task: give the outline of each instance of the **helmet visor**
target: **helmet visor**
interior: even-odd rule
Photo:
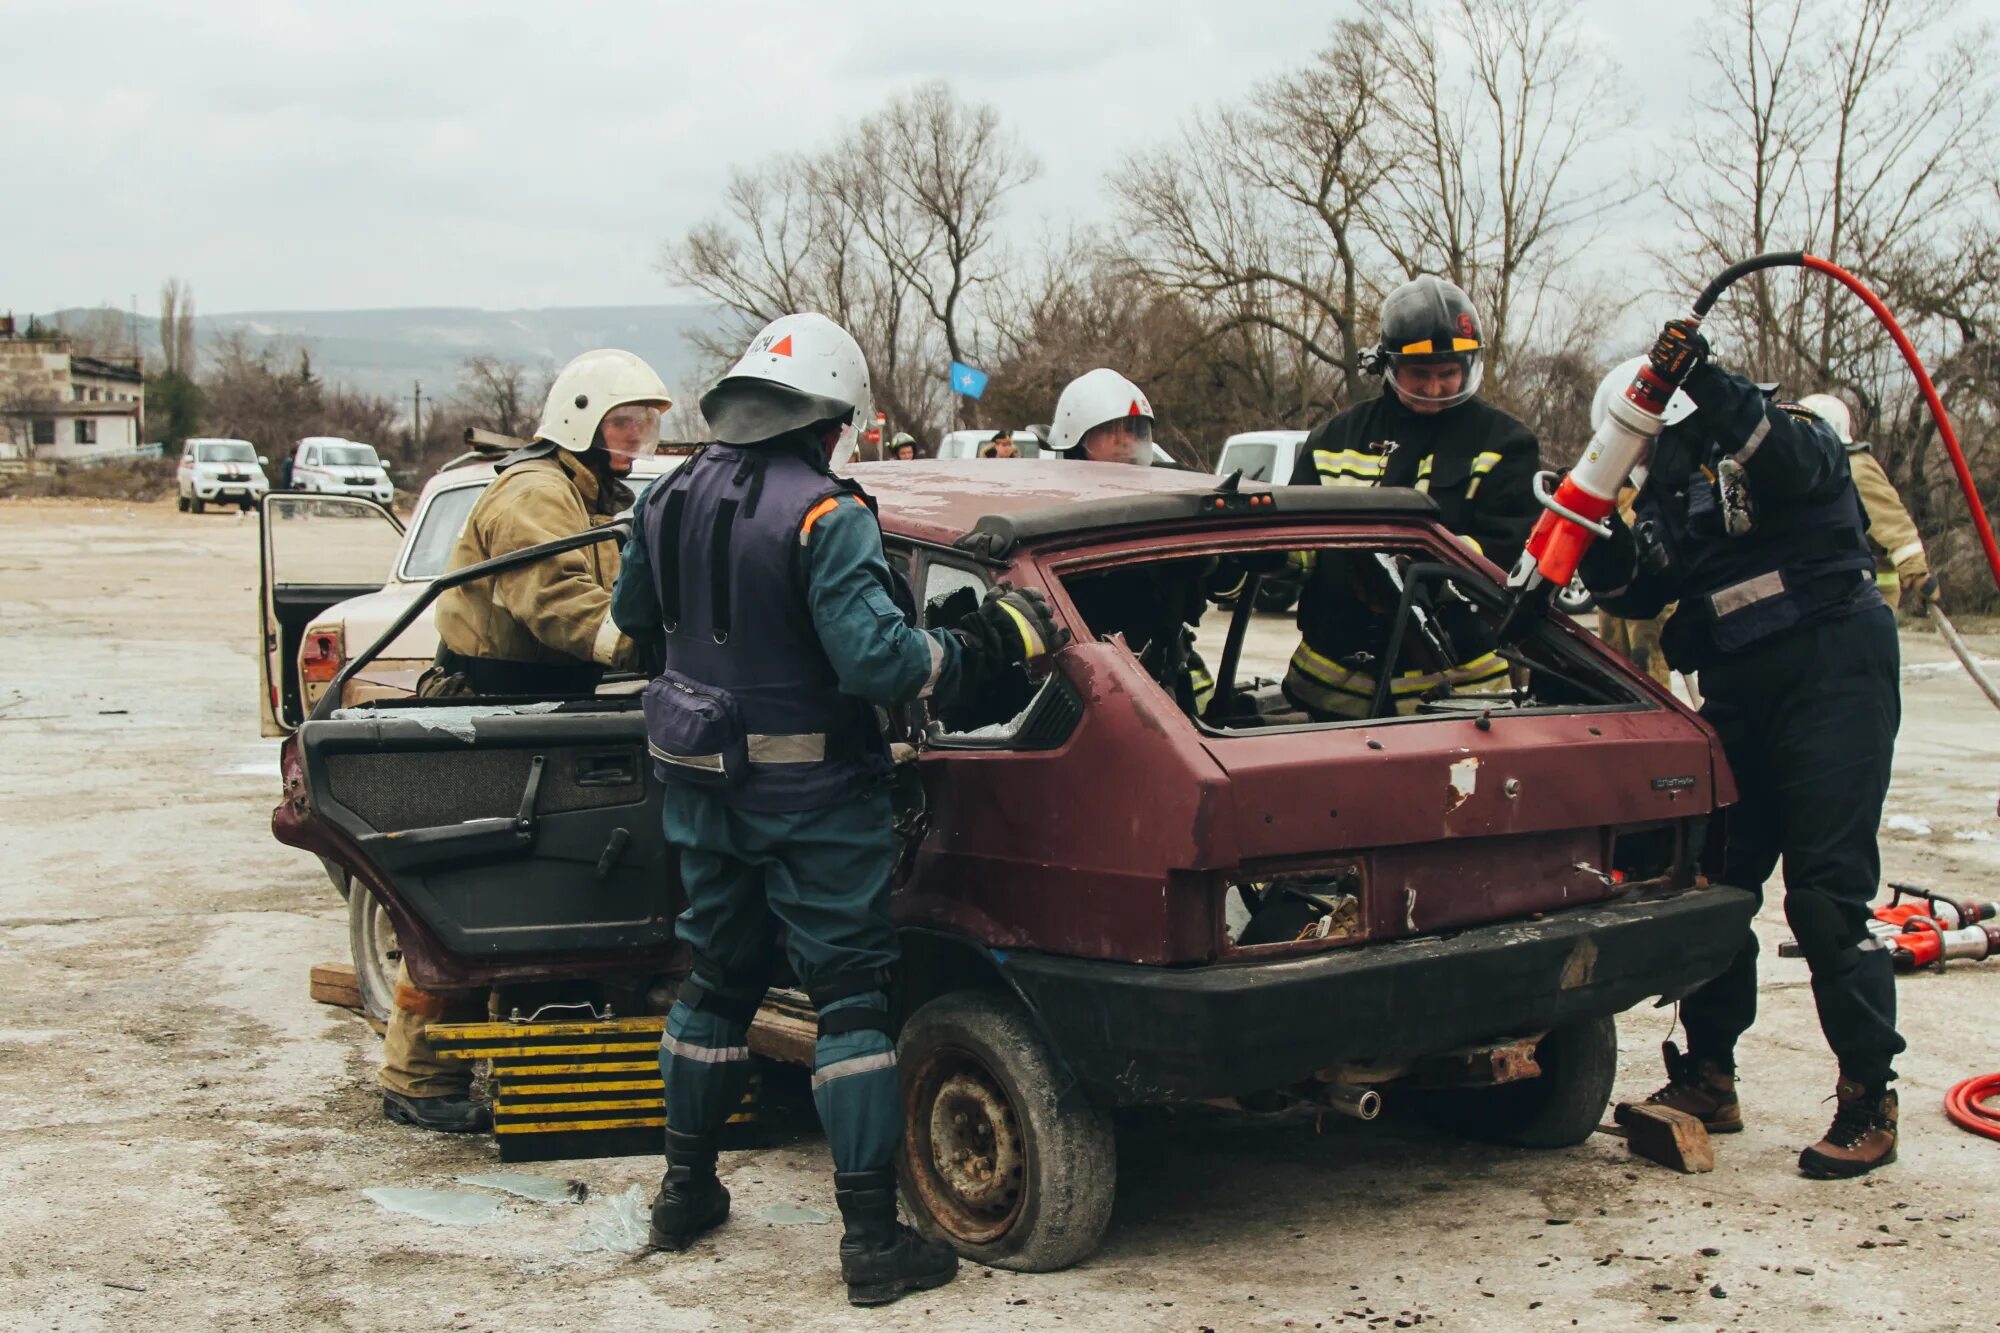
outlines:
[[[1395,392],[1405,405],[1418,412],[1436,412],[1458,405],[1476,394],[1483,376],[1481,360],[1477,351],[1442,355],[1409,355],[1390,353],[1388,359],[1388,377]]]
[[[1145,416],[1124,416],[1105,422],[1085,432],[1079,441],[1079,447],[1085,458],[1092,461],[1142,465],[1148,465],[1152,462],[1153,420]]]
[[[657,406],[629,404],[612,409],[600,421],[599,432],[606,450],[615,458],[627,460],[651,456],[656,453],[660,442],[662,412]]]

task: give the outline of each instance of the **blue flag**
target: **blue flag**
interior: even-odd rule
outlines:
[[[989,374],[954,360],[950,365],[950,381],[953,392],[974,399],[981,397],[988,382]]]

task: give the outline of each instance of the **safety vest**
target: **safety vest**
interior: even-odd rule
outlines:
[[[876,713],[865,701],[839,691],[837,673],[821,643],[807,603],[805,569],[811,519],[847,493],[868,501],[858,485],[831,476],[795,453],[710,444],[668,478],[648,489],[638,517],[665,626],[662,680],[669,683],[670,703],[685,696],[689,709],[734,712],[725,733],[739,746],[744,773],[731,785],[717,785],[727,756],[688,750],[686,721],[648,713],[649,739],[661,778],[709,785],[724,802],[749,810],[779,812],[810,810],[836,803],[889,768]]]

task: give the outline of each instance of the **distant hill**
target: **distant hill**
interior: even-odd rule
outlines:
[[[619,346],[643,356],[684,401],[692,401],[704,371],[686,333],[715,327],[723,317],[713,306],[673,305],[556,308],[491,311],[467,308],[420,308],[348,311],[260,311],[196,315],[199,341],[204,344],[232,329],[307,348],[322,379],[397,398],[409,396],[414,381],[422,381],[427,396],[448,394],[466,357],[485,354],[534,366],[559,365],[577,353],[594,347]],[[116,312],[76,309],[43,316],[45,322],[72,329],[90,327]],[[135,321],[138,345],[150,360],[158,355],[157,320],[142,316]],[[130,326],[130,317],[118,316],[121,325]]]

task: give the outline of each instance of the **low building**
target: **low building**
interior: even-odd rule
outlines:
[[[55,460],[105,457],[137,451],[144,431],[144,380],[142,358],[87,355],[73,352],[69,339],[57,336],[19,336],[13,331],[11,319],[0,320],[0,458]]]

